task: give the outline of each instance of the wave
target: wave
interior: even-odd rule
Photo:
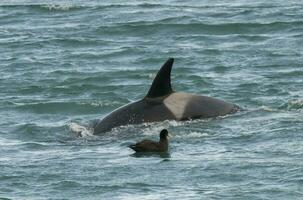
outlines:
[[[286,103],[282,104],[279,108],[279,109],[294,110],[299,110],[299,111],[303,110],[303,99],[293,99],[295,100],[290,100]]]
[[[100,1],[96,3],[92,1],[85,2],[85,4],[79,2],[71,1],[54,1],[50,4],[49,1],[41,1],[37,3],[22,3],[19,1],[14,2],[10,1],[9,3],[1,2],[0,7],[37,7],[49,9],[53,9],[64,10],[72,8],[100,8],[123,7],[131,7],[150,8],[154,8],[161,7],[165,6],[165,8],[171,8],[169,7],[176,8],[200,9],[221,8],[236,8],[243,9],[248,8],[246,9],[275,8],[290,8],[299,7],[303,6],[299,3],[293,3],[291,4],[287,3],[283,5],[278,4],[274,4],[260,3],[259,2],[253,3],[248,3],[246,2],[242,4],[233,3],[229,3],[215,2],[211,4],[192,4],[184,2],[180,3],[181,2],[167,2],[169,3],[163,2],[159,3],[155,2],[153,3],[149,2],[135,1],[131,1],[120,3],[122,2],[104,2]]]
[[[107,106],[112,106],[116,107],[118,103],[120,106],[120,103],[113,101],[92,101],[88,102],[48,102],[26,103],[19,103],[15,104],[17,109],[28,111],[40,114],[58,114],[63,113],[68,114],[66,113],[73,114],[99,114],[100,112],[101,111],[96,108]]]
[[[53,144],[45,142],[25,142],[21,140],[12,139],[8,139],[0,138],[0,142],[1,146],[7,146],[5,147],[12,146],[19,146],[34,149],[42,149],[50,145],[54,145]],[[25,128],[24,130],[29,128],[29,126],[36,126],[34,125],[24,125],[23,128]]]
[[[83,8],[83,6],[78,6],[74,4],[70,3],[61,3],[59,4],[8,4],[0,5],[0,8],[16,10],[17,9],[26,9],[42,11],[44,10],[53,11],[68,11],[75,10]]]
[[[74,9],[81,8],[72,4],[68,4],[68,3],[66,4],[53,4],[41,5],[41,8],[45,8],[51,11],[53,10],[60,11],[68,11],[72,9]]]
[[[216,35],[237,34],[263,34],[273,32],[282,32],[294,28],[303,26],[303,21],[278,21],[267,23],[218,23],[216,24],[204,23],[196,21],[188,22],[189,21],[183,22],[185,23],[180,22],[180,18],[176,17],[176,18],[163,19],[155,21],[148,22],[144,21],[140,21],[124,23],[118,23],[111,25],[97,27],[97,32],[103,33],[118,34],[122,34],[119,32],[126,32],[133,33],[133,32],[145,34],[145,32],[150,32],[150,30],[166,30],[164,31],[170,30],[170,32],[181,33],[185,30],[188,32],[200,34],[212,34]]]
[[[31,3],[27,4],[17,3],[4,4],[0,5],[0,8],[13,9],[30,9],[40,11],[72,11],[86,9],[92,9],[101,10],[111,8],[120,8],[131,7],[150,8],[161,7],[165,4],[161,4],[139,3],[97,3],[99,4],[91,3],[87,2],[86,4],[78,4],[71,2],[61,2],[55,3],[57,2],[53,3]],[[165,6],[170,7],[179,7],[176,5],[172,5],[168,4]],[[182,7],[184,6],[179,6]]]
[[[188,132],[190,133],[180,135],[172,136],[174,138],[182,138],[180,139],[185,138],[201,138],[208,137],[209,135],[209,134],[205,132],[201,132],[193,131],[192,132]]]
[[[51,122],[46,124],[42,122],[32,123],[21,123],[15,122],[17,123],[12,131],[13,137],[15,137],[21,140],[23,140],[15,144],[25,149],[43,149],[48,148],[49,145],[52,145],[57,144],[58,138],[60,139],[61,138],[66,137],[66,127],[64,123],[63,122],[59,124],[55,124],[55,122]]]
[[[57,189],[68,188],[73,188],[77,187],[81,188],[82,186],[82,184],[77,181],[65,180],[62,181],[54,182],[50,184],[50,188],[51,187],[57,190]]]

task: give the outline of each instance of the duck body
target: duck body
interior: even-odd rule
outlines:
[[[168,141],[161,141],[157,142],[149,140],[142,140],[142,141],[135,144],[129,145],[129,149],[130,148],[137,152],[164,152],[168,151]]]
[[[135,144],[134,144],[127,146],[137,152],[167,152],[168,150],[168,131],[165,129],[163,129],[160,133],[160,138],[159,142],[154,141],[150,140],[142,140],[142,141]]]

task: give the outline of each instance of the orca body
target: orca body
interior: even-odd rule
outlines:
[[[148,93],[144,98],[121,107],[110,113],[96,124],[94,128],[94,134],[100,134],[107,132],[116,127],[129,124],[137,124],[147,122],[157,122],[167,120],[176,120],[178,121],[202,118],[210,118],[230,114],[239,110],[238,106],[234,104],[226,102],[222,100],[210,97],[199,95],[173,91],[171,85],[171,80],[170,75],[174,59],[170,58],[161,68],[154,80]]]

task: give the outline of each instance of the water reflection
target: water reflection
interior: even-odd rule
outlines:
[[[163,158],[167,159],[172,157],[171,156],[169,152],[137,152],[130,155],[133,157],[139,158],[146,157],[156,157]]]

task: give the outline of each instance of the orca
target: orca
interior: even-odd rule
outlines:
[[[169,58],[164,64],[158,72],[152,83],[152,84],[146,96],[142,99],[128,104],[118,108],[110,113],[102,119],[98,121],[94,127],[94,134],[96,135],[111,131],[113,128],[130,124],[137,124],[149,122],[158,122],[166,120],[174,120],[178,121],[189,120],[204,118],[211,118],[234,113],[239,110],[239,106],[222,100],[211,97],[200,95],[173,91],[171,84],[171,72],[174,60],[173,58]]]

